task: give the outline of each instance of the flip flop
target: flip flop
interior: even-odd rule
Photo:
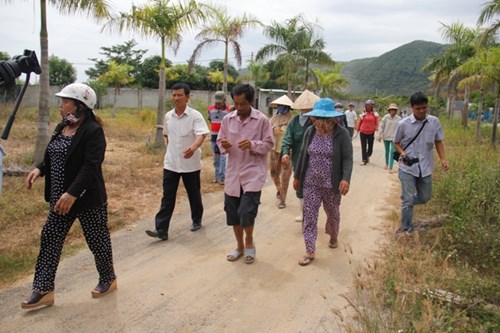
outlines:
[[[306,266],[310,264],[314,259],[315,258],[307,255],[304,255],[298,263],[302,266]]]
[[[242,255],[243,257],[243,253],[237,250],[232,250],[226,257],[228,261],[234,261],[238,260]]]
[[[244,260],[246,264],[251,264],[254,262],[256,253],[256,248],[254,247],[252,248],[245,248],[244,253],[245,255]]]

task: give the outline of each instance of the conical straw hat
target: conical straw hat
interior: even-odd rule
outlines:
[[[315,102],[319,100],[321,98],[308,90],[304,90],[302,93],[295,101],[292,105],[293,110],[294,109],[312,109]]]
[[[277,105],[282,105],[291,106],[293,103],[287,95],[284,95],[280,97],[271,102],[270,105],[273,107]]]

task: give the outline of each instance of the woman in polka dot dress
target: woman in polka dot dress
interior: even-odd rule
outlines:
[[[54,304],[54,281],[62,250],[66,236],[75,219],[79,219],[86,241],[94,257],[99,279],[97,286],[91,292],[92,297],[100,297],[108,294],[118,287],[114,271],[110,235],[107,225],[107,198],[102,170],[106,146],[105,138],[100,119],[95,116],[92,110],[96,102],[95,92],[86,84],[74,83],[63,88],[56,96],[61,97],[59,110],[63,120],[57,126],[45,152],[44,160],[26,178],[28,190],[39,177],[46,176],[45,185],[45,200],[51,204],[47,220],[42,230],[40,250],[36,265],[31,297],[20,304],[23,309],[31,309]]]
[[[312,126],[305,132],[302,147],[298,159],[297,166],[294,172],[294,180],[293,185],[295,190],[302,190],[304,201],[303,233],[306,250],[306,255],[299,260],[299,264],[303,266],[310,264],[315,258],[319,210],[322,203],[327,216],[326,233],[330,236],[329,247],[334,248],[338,247],[338,239],[340,216],[339,209],[342,196],[348,194],[353,162],[353,150],[350,136],[347,130],[337,124],[336,118],[344,114],[335,110],[333,100],[326,98],[322,98],[315,103],[311,112],[305,114],[313,119],[314,126]]]

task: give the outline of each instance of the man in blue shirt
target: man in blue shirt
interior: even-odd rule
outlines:
[[[413,205],[424,204],[430,200],[432,189],[432,174],[434,167],[434,159],[433,148],[435,145],[443,170],[446,172],[449,168],[445,155],[443,142],[444,136],[438,117],[427,115],[428,107],[428,98],[423,92],[417,92],[410,97],[410,103],[413,113],[399,122],[394,139],[395,150],[401,154],[399,161],[399,178],[401,182],[402,190],[401,200],[402,200],[401,218],[402,224],[401,231],[410,233],[413,229],[412,221]]]

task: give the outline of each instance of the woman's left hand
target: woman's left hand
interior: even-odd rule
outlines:
[[[59,199],[55,205],[54,208],[54,212],[60,215],[64,215],[68,214],[75,201],[76,201],[76,197],[73,196],[66,192],[59,198]]]
[[[339,185],[339,191],[341,195],[346,195],[348,193],[350,184],[346,180],[342,180]]]

